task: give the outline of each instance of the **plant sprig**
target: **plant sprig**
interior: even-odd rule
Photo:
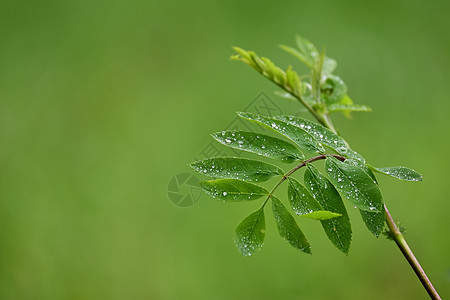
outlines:
[[[284,90],[287,94],[286,98],[295,98],[309,111],[319,124],[298,117],[288,116],[266,116],[258,114],[241,112],[237,114],[242,118],[267,128],[280,135],[280,138],[254,132],[230,130],[212,134],[213,139],[226,146],[287,163],[298,163],[295,167],[285,173],[281,167],[257,160],[231,157],[218,157],[192,163],[191,166],[195,171],[216,179],[199,182],[206,193],[225,202],[237,202],[254,201],[265,198],[259,209],[247,216],[236,228],[236,244],[242,255],[247,256],[253,254],[263,246],[266,230],[264,209],[270,199],[272,203],[272,210],[280,236],[295,248],[311,255],[311,247],[295,219],[280,199],[274,194],[283,182],[288,181],[288,197],[290,209],[298,216],[320,221],[329,240],[342,252],[347,254],[350,248],[352,233],[349,216],[341,198],[346,198],[360,213],[363,221],[372,234],[378,237],[387,223],[389,230],[386,235],[394,240],[410,263],[432,299],[440,299],[437,293],[398,229],[385,205],[377,180],[373,172],[406,181],[422,181],[422,175],[411,169],[404,167],[377,168],[367,163],[363,156],[352,150],[347,142],[338,135],[330,117],[331,113],[339,111],[348,117],[352,112],[372,110],[367,106],[355,104],[348,95],[347,87],[341,78],[333,74],[337,66],[336,61],[318,50],[312,43],[301,37],[296,37],[297,48],[282,45],[281,48],[301,61],[312,70],[309,75],[299,76],[290,65],[284,70],[277,66],[269,59],[238,47],[232,48],[237,52],[231,59],[242,61]],[[255,183],[267,181],[277,177],[281,177],[270,191]],[[325,160],[325,177],[312,163],[320,160]],[[301,168],[305,168],[303,183],[292,176]]]

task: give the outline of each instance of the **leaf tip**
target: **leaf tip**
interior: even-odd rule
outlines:
[[[220,136],[222,132],[213,132],[215,133],[210,133],[210,135],[213,139],[217,140],[217,136],[218,138]]]
[[[236,112],[237,115],[242,118],[247,118],[249,117],[249,113],[245,112]]]
[[[311,247],[306,247],[308,248],[303,249],[303,252],[307,254],[312,255]]]

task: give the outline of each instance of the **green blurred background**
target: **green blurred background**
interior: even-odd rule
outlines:
[[[85,1],[4,1],[0,2],[0,209],[0,299],[427,299],[426,293],[394,244],[384,238],[376,239],[366,230],[356,211],[349,208],[354,232],[350,256],[343,255],[331,245],[318,224],[305,219],[301,225],[313,248],[313,257],[299,253],[279,238],[269,213],[266,246],[252,258],[241,258],[233,244],[234,226],[258,204],[227,205],[203,196],[195,206],[183,209],[175,206],[167,198],[167,185],[173,175],[190,170],[186,165],[211,141],[209,133],[222,129],[262,91],[290,113],[298,110],[297,104],[287,103],[273,94],[274,86],[241,63],[228,61],[233,45],[255,50],[283,67],[291,63],[303,70],[295,61],[276,46],[280,43],[293,44],[295,33],[310,39],[338,61],[337,74],[344,78],[354,101],[373,107],[374,113],[355,113],[352,121],[336,115],[335,123],[346,139],[373,164],[379,166],[406,165],[424,173],[423,183],[408,183],[382,178],[380,184],[392,214],[408,227],[407,239],[443,298],[450,297],[450,263],[448,174],[450,121],[449,115],[450,23],[448,1],[247,1]]]

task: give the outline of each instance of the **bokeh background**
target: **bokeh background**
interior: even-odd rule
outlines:
[[[0,3],[0,299],[426,299],[427,295],[394,244],[383,238],[375,239],[365,228],[356,211],[349,208],[354,233],[350,256],[343,255],[332,246],[317,223],[306,219],[299,223],[313,246],[313,257],[300,253],[279,238],[268,210],[266,246],[256,255],[247,259],[240,256],[232,241],[236,224],[256,207],[257,203],[227,205],[204,196],[193,207],[183,209],[172,204],[167,197],[167,186],[173,175],[190,171],[187,165],[211,140],[209,133],[223,129],[244,108],[262,92],[275,101],[288,113],[298,112],[299,107],[274,95],[274,86],[241,63],[229,61],[233,45],[255,50],[283,67],[292,64],[299,70],[306,70],[276,46],[280,43],[293,44],[295,33],[310,39],[338,61],[337,73],[347,82],[350,96],[357,102],[371,106],[375,112],[354,114],[352,121],[337,115],[334,122],[346,139],[373,164],[379,166],[406,165],[424,173],[423,183],[406,183],[387,178],[380,179],[384,196],[393,216],[407,226],[407,239],[443,298],[450,297],[449,179],[450,113],[449,81],[450,75],[450,1],[235,1],[95,1],[76,0],[4,1]]]

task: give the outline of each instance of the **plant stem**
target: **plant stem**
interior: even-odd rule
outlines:
[[[393,238],[400,249],[402,253],[407,260],[431,298],[440,300],[441,298],[434,287],[421,266],[419,262],[414,255],[412,251],[408,245],[403,235],[395,223],[386,206],[384,205],[386,216],[386,222],[389,228]]]
[[[338,134],[337,131],[334,126],[328,114],[324,114],[323,117],[323,118],[325,125],[323,125],[335,133]],[[346,144],[348,143],[346,142],[345,142]]]
[[[384,205],[386,222],[393,237],[397,245],[400,249],[404,256],[407,260],[429,295],[431,299],[438,300],[442,300],[434,287],[428,277],[406,242],[403,235],[398,228],[392,218],[385,204]],[[328,115],[322,115],[320,119],[325,120],[325,125],[321,122],[323,125],[337,134],[338,134],[334,127],[332,122]],[[320,121],[317,117],[316,119]]]

